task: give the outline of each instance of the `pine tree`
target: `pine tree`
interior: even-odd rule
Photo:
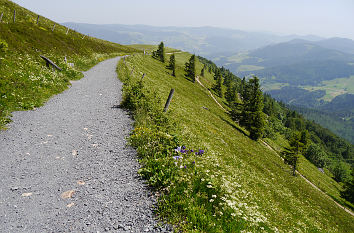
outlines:
[[[298,132],[294,132],[292,136],[289,141],[290,146],[290,150],[289,151],[286,155],[287,155],[284,161],[286,162],[293,167],[293,176],[297,175],[296,174],[296,170],[298,163],[298,159],[301,152],[302,154],[303,148],[304,150],[305,144],[302,142],[303,138],[303,133]]]
[[[247,82],[244,82],[244,86],[241,95],[242,95],[243,103],[242,110],[240,116],[240,124],[246,127],[246,128],[250,133],[250,137],[254,140],[258,140],[262,135],[264,128],[265,123],[263,113],[263,95],[260,89],[259,78],[255,77]]]
[[[227,84],[227,89],[225,94],[225,98],[227,101],[230,107],[232,104],[232,103],[236,101],[237,97],[237,93],[235,85],[233,82],[229,82],[228,86]]]
[[[341,193],[341,196],[350,202],[354,204],[354,166],[352,166],[351,171],[351,179],[350,179],[344,183],[344,189]]]
[[[164,43],[162,42],[161,42],[158,47],[157,51],[153,51],[152,56],[154,58],[158,60],[159,60],[164,63],[165,61]]]
[[[214,77],[213,75],[215,82],[218,78],[220,74],[221,76],[220,71],[217,67],[214,73]]]
[[[189,60],[189,61],[185,63],[185,75],[186,77],[191,79],[191,81],[195,82],[196,70],[195,64],[196,62],[195,55],[192,55]]]
[[[175,56],[173,53],[170,57],[169,65],[166,67],[171,70],[172,70],[172,76],[176,76],[175,71]]]
[[[213,87],[213,89],[216,93],[218,96],[222,98],[223,97],[222,88],[222,77],[220,72],[217,72],[216,75],[217,75],[216,79],[216,83]]]

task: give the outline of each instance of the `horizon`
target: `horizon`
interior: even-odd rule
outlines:
[[[354,13],[354,1],[346,0],[335,1],[327,0],[315,0],[310,2],[302,0],[296,2],[272,0],[265,2],[261,0],[255,0],[251,3],[240,0],[235,1],[221,0],[217,5],[211,0],[189,2],[185,0],[167,3],[161,0],[152,0],[148,2],[136,0],[132,0],[128,2],[120,0],[105,0],[103,5],[101,1],[89,0],[77,0],[73,2],[68,0],[63,0],[59,2],[53,2],[42,0],[27,1],[23,0],[12,0],[16,3],[30,10],[60,23],[70,22],[102,25],[103,24],[142,25],[157,27],[211,27],[252,32],[263,32],[281,35],[298,35],[302,36],[311,35],[327,38],[335,37],[346,38],[354,40]],[[160,14],[153,14],[154,10]]]

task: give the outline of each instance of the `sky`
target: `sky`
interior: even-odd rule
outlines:
[[[69,22],[100,24],[142,24],[156,26],[211,26],[244,30],[249,31],[263,31],[281,34],[316,35],[324,37],[342,37],[354,39],[354,0],[55,0],[12,0],[16,3],[41,15],[60,23]]]

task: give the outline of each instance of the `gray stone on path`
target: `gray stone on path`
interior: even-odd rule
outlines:
[[[101,63],[85,73],[85,78],[73,82],[71,87],[62,93],[51,98],[44,106],[32,111],[15,112],[7,130],[0,133],[0,232],[147,232],[158,232],[166,230],[155,226],[158,224],[154,219],[153,209],[154,199],[147,186],[136,174],[139,167],[135,151],[126,146],[126,138],[132,129],[132,121],[126,112],[116,106],[120,104],[122,83],[117,79],[115,69],[119,58],[114,58]]]

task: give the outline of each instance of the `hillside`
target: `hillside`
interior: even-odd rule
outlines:
[[[49,97],[62,91],[67,88],[70,84],[69,80],[79,79],[83,76],[80,71],[86,70],[104,59],[121,54],[131,53],[137,50],[131,48],[87,36],[71,30],[48,19],[40,17],[37,25],[37,15],[7,0],[0,0],[0,11],[3,15],[0,25],[0,39],[1,45],[4,49],[0,53],[0,73],[1,77],[0,82],[0,128],[4,127],[12,111],[25,110],[32,109],[42,105]],[[46,56],[57,64],[64,71],[60,72],[53,72],[45,66],[45,62],[39,55]],[[13,22],[14,9],[16,12],[15,22]],[[65,56],[67,60],[65,63]]]
[[[242,230],[275,232],[305,231],[318,232],[347,232],[354,228],[353,217],[337,206],[332,199],[318,191],[299,177],[293,177],[288,166],[284,164],[277,153],[260,143],[249,139],[245,130],[233,121],[230,117],[210,96],[209,91],[197,83],[193,83],[184,77],[184,65],[191,55],[187,53],[175,53],[177,69],[177,77],[172,77],[164,64],[148,56],[139,55],[128,58],[125,63],[121,61],[118,68],[118,74],[125,84],[125,99],[122,104],[132,110],[136,121],[135,129],[131,137],[132,144],[137,148],[143,165],[141,173],[154,187],[162,192],[159,204],[159,213],[186,231],[205,232],[237,232]],[[341,188],[334,181],[303,158],[298,169],[312,181],[321,185],[321,189],[335,197]],[[168,114],[162,114],[163,105],[172,87],[175,91]],[[210,88],[214,82],[212,73],[206,72],[205,77],[198,77],[205,87]],[[195,152],[202,149],[204,153],[200,156],[189,153],[192,148]],[[177,146],[186,146],[181,152],[173,152]],[[203,65],[197,61],[197,74],[202,69]],[[276,147],[280,141],[268,141]],[[224,105],[225,100],[215,97]],[[177,161],[172,158],[178,155]],[[144,72],[145,76],[141,79]]]
[[[68,22],[63,25],[74,28],[80,32],[100,38],[118,43],[127,44],[157,44],[163,40],[168,46],[186,51],[197,53],[211,59],[223,56],[230,56],[240,51],[251,50],[274,43],[278,43],[288,41],[293,39],[320,40],[320,37],[312,36],[300,36],[296,35],[280,36],[272,33],[262,32],[249,32],[240,30],[223,28],[211,27],[158,27],[146,25],[122,25],[120,24],[106,25],[84,24],[82,23]]]

